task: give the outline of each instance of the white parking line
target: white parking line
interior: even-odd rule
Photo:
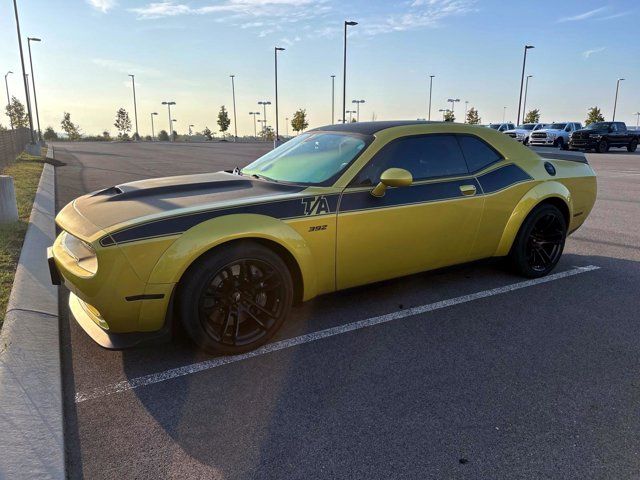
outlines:
[[[265,345],[251,352],[233,356],[217,357],[213,359],[127,380],[101,387],[94,388],[88,391],[76,393],[75,402],[80,403],[91,400],[188,375],[263,355],[288,348],[338,335],[352,331],[449,307],[549,282],[599,269],[601,267],[590,265],[552,274],[542,278],[523,281],[508,285],[475,293],[374,317]]]

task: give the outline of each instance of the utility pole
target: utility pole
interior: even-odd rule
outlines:
[[[19,23],[19,19],[17,5],[17,0],[13,0],[16,23],[20,57],[23,76],[23,81],[25,93],[25,98],[29,98],[29,92],[27,76],[25,69],[24,57],[22,47],[21,35]],[[30,127],[30,131],[31,143],[35,143],[33,128],[33,122],[32,115],[28,101],[27,104]]]

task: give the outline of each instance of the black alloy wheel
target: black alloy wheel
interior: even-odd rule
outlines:
[[[607,152],[608,152],[609,148],[608,142],[604,139],[602,139],[597,145],[596,149],[597,153],[603,154]]]
[[[251,350],[265,343],[278,330],[290,311],[293,295],[292,281],[288,268],[279,256],[265,247],[255,244],[244,244],[213,253],[195,266],[181,289],[180,312],[185,329],[191,338],[202,348],[213,353],[235,354]]]
[[[523,224],[517,236],[512,249],[511,256],[512,264],[519,273],[527,277],[534,278],[545,276],[553,270],[561,257],[565,243],[567,231],[566,220],[558,208],[550,204],[543,204],[532,211]]]

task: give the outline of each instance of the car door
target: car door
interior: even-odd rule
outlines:
[[[343,193],[338,207],[336,257],[336,282],[339,289],[386,279],[466,261],[469,257],[481,216],[483,201],[477,181],[469,172],[456,136],[449,134],[429,134],[397,138],[384,146],[359,173]],[[383,197],[371,196],[372,188],[378,183],[382,172],[393,167],[407,169],[413,176],[414,180],[411,186],[387,189]]]
[[[614,125],[616,129],[616,145],[621,147],[625,146],[630,142],[631,138],[625,124],[621,122],[615,122]]]

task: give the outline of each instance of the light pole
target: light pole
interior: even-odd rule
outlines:
[[[12,71],[8,71],[4,76],[5,80],[6,91],[7,99],[7,107],[9,107],[11,103],[10,98],[8,86],[8,82],[7,78],[9,74],[13,74],[13,72]],[[9,116],[11,128],[13,131],[13,125],[12,118],[13,117]]]
[[[277,66],[278,52],[286,50],[284,48],[275,46],[274,49],[274,57],[275,79],[275,129],[274,148],[278,147],[279,137],[279,130],[278,107],[278,89],[277,76],[278,70]]]
[[[286,136],[288,139],[289,135],[289,118],[287,117],[285,118],[286,124]]]
[[[19,48],[20,57],[23,76],[23,81],[25,93],[25,98],[29,98],[29,92],[28,83],[24,60],[22,45],[21,35],[19,23],[19,19],[17,5],[17,0],[13,0],[14,10],[15,15],[17,32]],[[31,143],[35,143],[33,128],[33,122],[32,115],[28,101],[27,104],[30,127],[30,131]]]
[[[269,101],[259,101],[258,104],[263,106],[263,122],[262,120],[263,128],[263,132],[265,131],[266,127],[266,107],[267,105],[271,105],[271,102]]]
[[[439,109],[438,111],[442,113],[442,119],[444,122],[445,118],[445,114],[451,111],[448,109]]]
[[[352,103],[355,103],[357,106],[357,122],[359,122],[359,116],[360,104],[365,103],[365,100],[352,100]]]
[[[153,117],[159,114],[156,112],[154,112],[150,114],[151,118],[152,137],[152,141],[156,140],[155,139],[154,125],[154,121]]]
[[[171,141],[173,141],[173,123],[171,117],[171,105],[177,104],[173,101],[164,101],[163,100],[162,105],[167,105],[168,109],[169,127],[170,142]]]
[[[636,128],[637,130],[640,125],[640,112],[635,112],[637,113],[633,114],[637,116]]]
[[[465,101],[464,119],[463,123],[466,123],[467,114],[468,106],[469,101]]]
[[[37,42],[41,42],[41,38],[32,37],[28,37],[28,47],[31,76],[33,92],[34,97],[34,101],[36,116],[38,131],[38,138],[41,142],[42,138],[41,131],[39,120],[37,97],[35,85],[35,80],[33,68],[32,57],[30,45],[31,41]]]
[[[331,75],[332,83],[332,88],[331,92],[332,97],[331,116],[331,124],[334,124],[335,112],[335,75]]]
[[[516,123],[520,122],[520,117],[522,101],[523,86],[526,62],[527,52],[530,49],[536,48],[531,45],[525,45],[524,48],[523,64],[522,68],[521,81],[519,98],[518,105],[518,113]]]
[[[616,110],[617,104],[618,94],[620,82],[625,80],[624,78],[620,78],[617,80],[616,87],[616,92],[615,96],[613,114],[612,121],[615,121]]]
[[[529,79],[533,77],[533,75],[527,75],[526,79],[525,88],[524,98],[522,115],[523,121],[522,119],[522,124],[526,123],[524,121],[526,117],[526,107],[527,99],[528,87]],[[516,123],[518,123],[519,119],[518,119]]]
[[[346,112],[346,76],[347,54],[347,26],[354,26],[358,24],[358,22],[352,21],[344,21],[344,43],[343,66],[343,97],[342,108],[343,116],[342,114],[343,119],[343,123],[345,122]]]
[[[238,142],[237,141],[237,131],[236,110],[235,90],[235,86],[234,81],[235,75],[234,74],[230,75],[232,86],[233,111],[234,123],[234,141]]]
[[[132,80],[133,95],[134,105],[134,115],[136,131],[136,137],[138,141],[140,139],[138,129],[137,108],[136,96],[135,83],[135,75],[131,74],[128,75]]]
[[[194,127],[193,123],[192,125],[191,123],[188,127],[188,136],[191,137],[192,133],[192,127]]]
[[[249,112],[249,114],[253,116],[254,124],[254,136],[257,140],[257,134],[256,119],[256,115],[260,115],[260,112]]]
[[[352,114],[357,113],[356,111],[352,110],[348,110],[345,112],[349,114],[349,123],[352,123]]]
[[[502,121],[504,124],[506,116],[506,111],[507,107],[505,105],[503,108],[503,117]]]
[[[31,111],[31,102],[30,95],[30,91],[28,88],[27,92],[27,96],[26,100],[27,106],[28,111]],[[27,72],[26,76],[26,80],[28,85],[29,74]]]
[[[432,95],[432,91],[433,77],[434,79],[435,75],[429,75],[430,79],[429,98],[428,121],[429,120],[430,122],[431,118],[431,111]]]
[[[451,110],[452,113],[454,113],[454,109],[455,103],[460,102],[460,100],[459,98],[455,99],[450,98],[446,100],[448,101],[446,102],[450,102],[452,107]]]

